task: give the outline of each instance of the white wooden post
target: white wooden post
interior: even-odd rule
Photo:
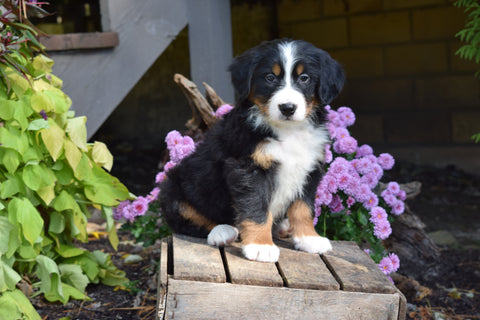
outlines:
[[[230,76],[227,69],[232,60],[232,43],[231,28],[230,1],[226,0],[187,0],[188,7],[189,35],[189,42],[191,73],[191,78],[203,93],[203,87],[202,82],[209,84],[219,95],[225,102],[234,103],[233,89],[231,85]]]

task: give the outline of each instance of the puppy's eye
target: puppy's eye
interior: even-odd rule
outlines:
[[[276,76],[274,74],[270,73],[265,76],[265,80],[268,82],[274,82],[276,80]]]
[[[305,74],[301,74],[298,79],[300,79],[298,80],[302,83],[307,83],[310,79],[309,75]]]

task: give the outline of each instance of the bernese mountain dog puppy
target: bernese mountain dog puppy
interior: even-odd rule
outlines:
[[[328,239],[318,235],[313,226],[315,193],[322,175],[325,146],[329,141],[324,106],[330,103],[341,91],[344,81],[344,73],[340,65],[324,51],[305,41],[283,39],[265,42],[247,51],[235,59],[229,69],[236,96],[235,108],[206,133],[204,141],[199,144],[194,152],[167,173],[167,178],[161,186],[160,200],[164,217],[173,232],[200,237],[206,237],[209,245],[222,246],[230,244],[240,235],[243,254],[247,259],[265,262],[276,262],[279,257],[279,250],[272,240],[272,230],[291,235],[296,249],[312,253],[322,253],[332,249]]]

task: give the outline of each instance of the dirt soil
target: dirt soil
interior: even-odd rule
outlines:
[[[413,212],[419,216],[426,225],[426,232],[447,231],[454,239],[453,243],[439,246],[441,250],[440,258],[428,267],[420,267],[405,274],[400,266],[398,274],[394,276],[397,285],[404,292],[408,302],[407,319],[480,319],[480,218],[480,177],[466,173],[453,167],[443,168],[421,167],[409,164],[397,164],[394,170],[388,173],[386,181],[393,180],[404,182],[416,180],[422,182],[422,192],[408,203]],[[59,319],[63,317],[70,319],[99,319],[103,320],[118,319],[155,319],[159,246],[155,245],[145,248],[136,244],[128,234],[120,233],[121,243],[116,253],[104,238],[93,241],[84,246],[91,250],[104,250],[113,254],[113,261],[120,269],[124,270],[131,283],[129,291],[119,290],[103,285],[91,285],[87,287],[87,295],[93,300],[89,301],[73,301],[64,305],[47,303],[40,298],[33,301],[43,320]],[[157,169],[157,161],[143,158],[136,162],[119,150],[112,150],[115,156],[117,169],[112,172],[123,181],[131,191],[139,195],[149,192],[153,186],[153,179]],[[132,264],[124,264],[122,257],[126,254],[135,254],[141,256],[142,260]],[[125,151],[130,155],[145,155],[145,150],[130,150]],[[144,163],[140,166],[132,166],[131,163]]]

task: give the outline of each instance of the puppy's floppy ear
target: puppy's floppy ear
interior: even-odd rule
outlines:
[[[235,97],[236,101],[242,101],[248,98],[251,88],[251,82],[254,70],[258,60],[258,54],[254,48],[247,51],[241,55],[234,59],[233,63],[230,65],[229,70],[231,74],[231,78],[232,82],[235,92]]]
[[[319,69],[320,69],[318,89],[318,93],[321,103],[325,105],[329,104],[339,94],[343,87],[345,79],[345,75],[343,70],[340,64],[335,60],[326,52],[322,50],[318,49],[319,51],[317,54],[320,62]]]

